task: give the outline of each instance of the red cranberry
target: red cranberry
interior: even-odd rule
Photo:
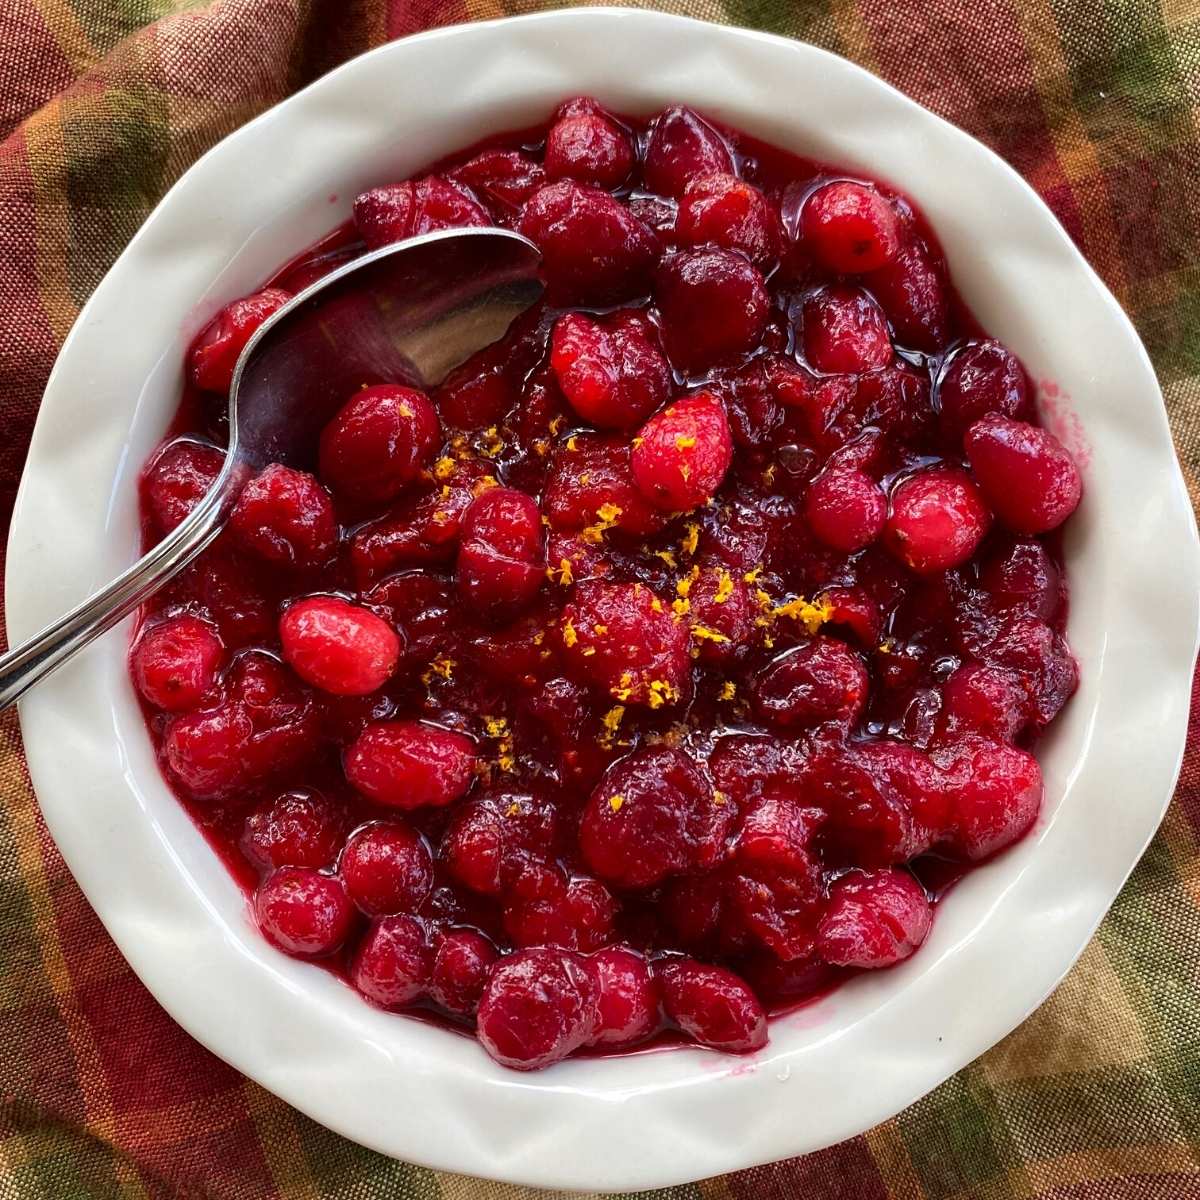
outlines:
[[[663,1006],[667,1017],[692,1039],[705,1046],[730,1052],[746,1052],[760,1049],[767,1041],[766,1015],[758,999],[742,979],[727,969],[686,959],[671,959],[658,965],[656,972],[662,991]]]
[[[828,470],[817,477],[808,488],[805,498],[805,517],[814,535],[827,546],[848,553],[857,552],[877,539],[883,529],[887,514],[887,501],[882,490],[870,476],[859,470]]]
[[[938,387],[941,426],[948,441],[956,445],[969,427],[984,416],[994,414],[1012,418],[1025,418],[1030,410],[1026,376],[1019,360],[997,341],[984,341],[964,347],[951,358]]]
[[[599,321],[579,313],[568,313],[555,323],[551,345],[551,365],[564,396],[578,415],[599,428],[627,428],[643,420],[667,399],[672,383],[669,365],[649,338],[645,324],[630,313]]]
[[[339,871],[351,898],[363,912],[371,916],[387,915],[402,912],[415,913],[429,896],[433,886],[433,865],[429,849],[421,835],[406,824],[398,821],[370,823],[357,830],[347,842],[339,864]]]
[[[747,938],[757,943],[784,962],[809,957],[813,953],[815,929],[820,909],[819,875],[814,864],[810,863],[800,871],[783,870],[755,865],[732,876],[728,885],[728,905],[722,921],[722,933],[727,937]]]
[[[556,889],[549,895],[513,902],[504,911],[504,928],[516,947],[551,945],[582,951],[596,950],[611,940],[616,907],[613,897],[603,885],[594,879],[576,878],[560,890]]]
[[[706,391],[678,400],[652,418],[640,430],[631,455],[631,464],[634,481],[645,497],[658,507],[667,511],[687,511],[704,503],[715,493],[731,464],[733,453],[732,438],[723,403],[712,393]]]
[[[353,203],[354,221],[360,235],[370,250],[395,242],[443,229],[471,226],[486,226],[492,223],[485,210],[463,190],[439,176],[429,176],[423,179],[374,188],[359,195]]]
[[[1042,620],[1049,620],[1056,614],[1062,602],[1063,589],[1059,570],[1042,543],[1030,540],[1019,540],[1001,547],[984,561],[980,573],[980,582],[994,603],[1002,608],[1023,610]]]
[[[830,610],[826,622],[829,626],[838,627],[851,633],[863,648],[872,649],[877,647],[881,636],[883,619],[879,604],[865,587],[850,588],[829,588],[819,598],[819,602]]]
[[[311,758],[318,745],[320,719],[311,697],[277,659],[265,652],[249,651],[237,656],[227,674],[226,689],[231,699],[242,706],[251,720],[253,735],[243,754],[242,769],[248,778],[263,778],[278,774]]]
[[[739,649],[752,641],[756,633],[757,608],[743,579],[722,567],[706,566],[691,584],[687,597],[689,604],[688,616],[699,661],[706,664],[719,664],[731,661],[736,657]]]
[[[682,245],[695,246],[708,244],[743,253],[759,268],[767,268],[778,256],[781,235],[778,216],[762,192],[731,174],[718,173],[694,177],[688,184],[680,201],[675,223],[676,240]]]
[[[644,174],[646,186],[652,191],[664,196],[681,197],[692,178],[715,173],[732,174],[735,170],[732,155],[722,136],[693,110],[682,106],[672,106],[664,111],[653,123],[646,148]]]
[[[634,163],[634,153],[629,137],[621,127],[596,106],[586,111],[561,112],[547,134],[544,159],[546,172],[551,179],[567,178],[606,189],[618,188],[627,178]]]
[[[475,749],[470,737],[419,721],[395,721],[369,724],[345,752],[345,771],[348,781],[361,793],[377,803],[406,810],[429,806],[446,806],[464,795],[472,782],[475,763]]]
[[[167,764],[190,794],[202,797],[211,796],[226,790],[241,782],[243,777],[243,762],[253,730],[249,716],[240,704],[226,703],[215,709],[177,716],[164,730],[162,749]]]
[[[543,269],[553,296],[564,301],[583,303],[610,303],[636,297],[647,290],[650,271],[659,252],[656,236],[610,194],[572,180],[561,180],[539,189],[525,205],[517,229],[540,247],[543,255]]]
[[[805,357],[814,369],[828,373],[856,373],[887,366],[892,360],[892,345],[883,313],[871,297],[861,289],[846,285],[831,285],[807,296],[803,305],[803,342]]]
[[[328,561],[339,535],[330,496],[312,475],[273,463],[247,483],[230,514],[229,525],[243,547],[269,562],[285,566],[314,567]]]
[[[860,657],[845,644],[828,637],[820,636],[775,660],[760,673],[754,684],[754,701],[759,715],[768,724],[784,728],[800,727],[831,720],[853,725],[866,703],[869,685],[866,670]]]
[[[146,470],[142,483],[144,498],[160,534],[168,533],[183,521],[213,485],[224,464],[225,453],[214,446],[180,438],[164,447]]]
[[[383,916],[373,923],[358,947],[350,967],[350,978],[353,985],[364,997],[382,1008],[397,1009],[412,1004],[422,996],[429,982],[430,968],[430,955],[425,928],[419,920],[407,914]]]
[[[592,543],[599,543],[606,528],[612,527],[634,535],[645,535],[661,529],[666,519],[642,494],[635,484],[632,473],[630,448],[626,440],[616,437],[585,434],[570,438],[556,447],[543,499],[552,527],[558,530],[596,530],[590,536]],[[559,555],[551,555],[551,565],[557,566]]]
[[[477,931],[469,929],[457,929],[445,932],[438,941],[428,983],[429,996],[437,1004],[450,1013],[464,1017],[474,1016],[489,972],[498,955],[491,942]]]
[[[661,315],[664,343],[672,363],[687,370],[701,370],[751,351],[762,339],[771,305],[761,273],[744,257],[735,251],[720,249],[702,249],[679,252],[663,260],[655,276],[654,294]]]
[[[625,947],[615,946],[598,951],[590,960],[598,982],[597,1022],[591,1041],[593,1045],[602,1045],[612,1048],[624,1048],[642,1041],[656,1032],[660,1024],[658,985],[644,957]]]
[[[223,394],[229,391],[237,361],[252,336],[266,320],[291,299],[289,293],[276,288],[269,288],[233,302],[225,308],[205,327],[189,349],[188,368],[192,383],[202,390]]]
[[[819,809],[800,807],[790,798],[763,797],[745,816],[737,840],[734,853],[739,863],[747,867],[762,866],[803,876],[811,876],[814,869],[809,848],[813,835],[825,816]]]
[[[307,958],[326,957],[339,949],[350,931],[354,912],[340,880],[306,867],[284,867],[276,871],[258,886],[254,901],[255,913],[261,931],[270,942],[289,955]]]
[[[340,494],[359,502],[380,504],[395,498],[431,460],[441,436],[437,414],[426,395],[413,389],[394,385],[380,385],[361,390],[343,406],[321,434],[319,474]]]
[[[956,737],[966,733],[975,733],[1003,741],[1013,741],[1028,722],[1028,698],[1019,678],[1012,672],[1002,667],[970,662],[958,668],[945,682],[942,693],[941,723],[946,737]]]
[[[805,246],[826,269],[839,274],[859,274],[883,267],[896,256],[900,247],[899,223],[895,209],[875,188],[848,181],[837,181],[818,188],[808,199],[802,211],[801,227]]]
[[[749,809],[764,797],[781,798],[790,803],[801,799],[800,789],[804,776],[804,766],[808,753],[803,743],[768,735],[735,735],[724,735],[717,740],[709,759],[708,767],[718,789],[728,796],[742,809]]]
[[[534,1070],[562,1060],[589,1041],[595,1028],[598,989],[595,978],[587,963],[573,952],[552,948],[538,948],[515,953],[494,964],[478,1006],[478,1037],[488,1054],[503,1065],[520,1070]]]
[[[281,618],[279,634],[284,658],[305,681],[336,695],[362,695],[377,690],[393,674],[400,655],[400,642],[396,633],[387,622],[366,608],[330,596],[316,596],[290,604]]]
[[[498,792],[477,797],[457,809],[443,841],[441,854],[449,872],[459,882],[482,895],[495,896],[512,889],[524,873],[553,859],[557,840],[557,820],[555,808],[539,796],[525,793]]]
[[[224,658],[224,647],[219,637],[210,624],[196,617],[184,614],[166,619],[144,630],[132,650],[131,665],[137,689],[147,702],[163,710],[177,712],[196,708],[211,691]]]
[[[462,518],[460,546],[457,563],[457,583],[463,598],[483,615],[510,614],[533,599],[545,580],[545,559],[542,544],[541,514],[535,502],[525,493],[513,489],[498,487],[485,491],[471,503]]]
[[[617,701],[657,708],[678,702],[690,669],[688,627],[645,585],[590,582],[577,585],[573,601],[563,609],[560,624],[565,659],[574,674],[608,691]]]
[[[903,247],[892,261],[867,275],[864,280],[890,321],[897,342],[910,349],[934,353],[944,348],[949,336],[950,324],[948,291],[943,271],[923,245],[913,242]]]
[[[467,186],[478,195],[490,202],[494,201],[508,209],[519,209],[533,192],[547,181],[543,166],[518,151],[494,149],[484,151],[453,171],[451,178]]]
[[[815,954],[787,962],[781,962],[771,954],[760,954],[740,963],[740,970],[762,1001],[768,1004],[793,1006],[814,999],[837,983],[839,973]]]
[[[990,516],[979,489],[965,473],[951,469],[929,469],[909,478],[897,487],[891,496],[891,511],[883,536],[884,544],[891,554],[917,574],[933,574],[961,565],[974,553],[987,530]]]
[[[321,793],[297,788],[269,798],[250,813],[244,824],[241,845],[244,854],[260,869],[267,870],[288,866],[319,868],[328,866],[336,857],[341,844],[345,820],[345,811]]]
[[[818,929],[818,948],[822,958],[834,965],[870,969],[890,966],[912,955],[926,939],[932,924],[932,908],[922,888],[911,875],[897,869],[867,872],[854,871],[840,877],[830,890],[829,905]]]
[[[720,800],[695,763],[681,750],[658,747],[639,750],[613,765],[594,789],[584,810],[579,837],[584,858],[598,877],[622,888],[646,888],[671,875],[715,865],[724,849],[724,837],[733,816],[730,806]]]
[[[1010,528],[1019,533],[1036,534],[1056,528],[1075,510],[1081,497],[1082,485],[1078,469],[1070,454],[1058,439],[1040,427],[993,414],[983,418],[970,427],[965,438],[966,453],[984,494],[1000,519]]]

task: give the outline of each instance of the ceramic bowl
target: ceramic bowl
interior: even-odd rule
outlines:
[[[1032,371],[1049,424],[1064,433],[1085,464],[1086,496],[1065,542],[1072,586],[1070,637],[1083,671],[1079,692],[1039,749],[1048,801],[1034,833],[966,879],[945,899],[926,947],[898,969],[858,978],[813,1006],[774,1022],[768,1047],[748,1060],[691,1048],[565,1063],[527,1077],[496,1066],[472,1039],[370,1008],[332,974],[278,954],[255,932],[242,894],[162,782],[126,671],[126,634],[109,635],[22,701],[21,719],[31,775],[49,827],[74,875],[133,968],[179,1024],[228,1062],[330,1128],[390,1155],[441,1169],[558,1189],[627,1190],[679,1183],[817,1149],[860,1132],[898,1112],[1003,1037],[1043,1000],[1079,954],[1156,829],[1172,791],[1182,751],[1197,630],[1197,539],[1151,366],[1127,319],[1034,192],[989,150],[854,65],[805,44],[643,11],[580,9],[435,31],[385,46],[342,67],[227,138],[184,175],[147,221],[87,304],[63,349],[46,391],[10,536],[7,582],[9,638],[23,639],[131,562],[138,550],[135,475],[175,411],[185,346],[208,316],[348,215],[353,195],[493,133],[540,121],[562,97],[589,92],[617,110],[642,114],[679,100],[780,146],[890,180],[919,203],[940,237],[959,289],[986,329],[1012,347]]]

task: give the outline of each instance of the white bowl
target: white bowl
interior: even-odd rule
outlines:
[[[1020,354],[1086,464],[1086,497],[1066,539],[1073,589],[1069,635],[1082,667],[1082,687],[1039,750],[1047,785],[1046,812],[1032,836],[961,883],[943,904],[926,948],[899,969],[857,979],[816,1005],[772,1024],[770,1046],[747,1061],[696,1049],[566,1063],[527,1077],[494,1065],[471,1039],[369,1008],[331,974],[275,953],[253,929],[242,895],[163,783],[126,674],[124,635],[110,635],[21,702],[28,765],[49,827],[74,875],[135,971],[182,1026],[228,1062],[327,1126],[382,1152],[437,1168],[546,1187],[620,1191],[679,1183],[824,1147],[894,1115],[1007,1034],[1046,996],[1079,954],[1157,827],[1171,794],[1182,751],[1197,630],[1197,540],[1153,372],[1129,322],[1038,198],[1012,170],[981,145],[850,63],[801,43],[642,11],[577,10],[446,29],[387,45],[344,66],[224,140],[173,187],[98,288],[66,342],[45,394],[10,536],[7,585],[9,638],[19,642],[125,566],[138,553],[135,474],[174,413],[186,343],[207,316],[348,215],[353,195],[496,131],[530,125],[568,94],[591,92],[618,110],[646,113],[680,100],[781,146],[884,177],[916,199],[941,238],[960,291],[986,328]]]

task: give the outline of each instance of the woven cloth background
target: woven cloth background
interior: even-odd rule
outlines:
[[[58,347],[87,296],[165,189],[202,152],[235,127],[354,53],[423,28],[550,7],[527,0],[0,0],[0,529],[6,527],[42,388]],[[1137,324],[1156,363],[1192,496],[1200,500],[1200,0],[664,0],[660,8],[805,38],[859,62],[990,144],[1039,189]],[[914,1107],[864,1136],[812,1156],[656,1194],[677,1200],[1200,1200],[1200,731],[1194,724],[1179,789],[1163,828],[1082,959],[1051,999],[1013,1035]],[[24,765],[15,717],[0,717],[0,1200],[120,1197],[521,1200],[532,1192],[427,1171],[379,1157],[323,1130],[214,1058],[176,1027],[132,975],[75,886],[41,823]]]

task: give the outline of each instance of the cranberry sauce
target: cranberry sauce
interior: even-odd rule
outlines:
[[[497,1062],[529,1070],[577,1053],[620,1052],[661,1034],[736,1053],[765,1044],[768,1012],[807,1002],[855,972],[892,966],[927,938],[935,902],[958,875],[1019,839],[1039,815],[1043,780],[1029,749],[1075,690],[1078,670],[1064,639],[1066,583],[1054,533],[1080,500],[1080,476],[1066,449],[1041,426],[1022,364],[978,329],[957,299],[933,234],[905,198],[885,186],[775,150],[680,107],[632,122],[579,98],[562,104],[544,128],[500,138],[356,197],[353,219],[212,320],[190,347],[181,416],[142,475],[142,511],[148,544],[182,521],[222,466],[226,394],[240,348],[287,297],[365,249],[448,226],[497,224],[519,230],[542,248],[547,297],[429,394],[373,378],[329,414],[312,462],[270,466],[246,483],[226,532],[144,610],[129,664],[167,780],[249,894],[261,933],[283,952],[336,968],[371,1004],[423,1011],[472,1031]]]

